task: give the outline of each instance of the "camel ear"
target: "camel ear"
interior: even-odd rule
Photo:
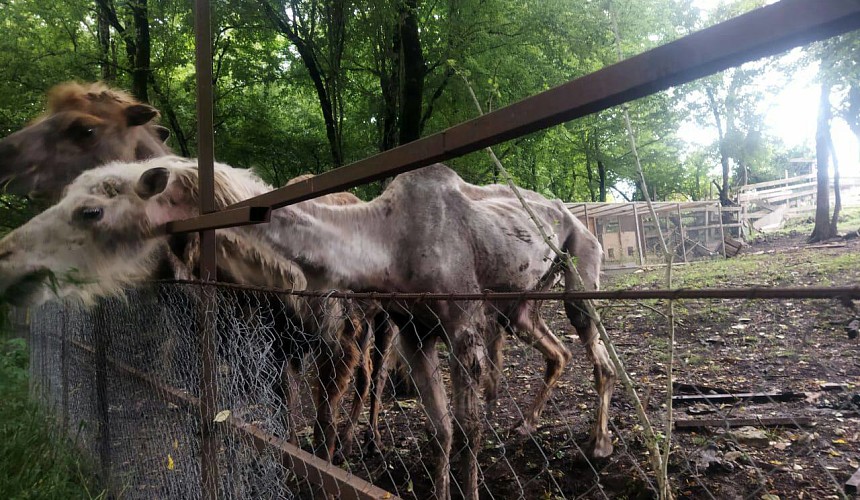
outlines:
[[[136,194],[141,198],[145,200],[164,191],[166,189],[170,175],[169,169],[161,167],[157,167],[148,170],[143,173],[139,179],[135,189]]]
[[[170,130],[166,127],[159,125],[155,125],[154,128],[161,142],[166,142],[170,136]]]
[[[144,104],[135,104],[125,108],[124,112],[125,114],[128,126],[139,126],[148,123],[159,114],[157,110],[151,106]]]

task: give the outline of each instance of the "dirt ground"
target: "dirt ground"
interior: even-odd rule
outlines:
[[[746,429],[713,427],[673,432],[669,474],[678,498],[759,499],[838,498],[845,482],[860,465],[860,339],[849,339],[844,328],[853,313],[835,300],[690,300],[676,303],[674,377],[677,394],[764,392],[804,393],[790,401],[676,404],[675,416],[677,420],[786,417],[794,422],[782,427],[754,426]],[[538,353],[515,339],[508,342],[500,407],[485,420],[484,448],[479,457],[482,475],[481,498],[652,498],[654,477],[650,470],[639,421],[622,385],[618,383],[611,405],[611,424],[616,452],[607,460],[587,460],[581,450],[586,446],[596,403],[590,366],[558,303],[544,305],[544,316],[573,352],[573,359],[544,414],[541,426],[529,437],[507,432],[525,410],[542,377],[542,360]],[[768,238],[748,247],[735,259],[676,268],[676,286],[702,287],[781,286],[841,286],[860,284],[860,239],[809,248],[800,234]],[[656,429],[665,435],[668,331],[664,302],[602,303],[602,316]],[[413,398],[387,402],[381,423],[386,446],[385,457],[353,456],[346,467],[405,498],[427,498],[431,487],[427,479],[433,449],[424,432],[423,414]],[[657,270],[604,277],[603,288],[662,288],[664,271]]]

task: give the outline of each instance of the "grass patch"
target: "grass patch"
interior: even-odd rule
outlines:
[[[775,237],[788,236],[800,234],[811,235],[814,225],[814,210],[807,215],[795,217],[786,221],[785,225],[777,230],[771,231],[767,233],[757,233],[752,239],[753,242],[763,239],[771,239]],[[841,233],[860,230],[860,206],[853,206],[851,207],[843,207],[837,222],[837,228]]]
[[[57,433],[50,417],[46,416],[28,397],[27,348],[23,339],[10,338],[9,332],[0,327],[0,496],[4,499],[78,499],[99,498],[104,497],[95,486],[88,468],[82,465],[75,453],[73,446]]]
[[[816,249],[805,249],[801,247],[797,251],[760,254],[743,254],[735,258],[698,262],[693,264],[676,266],[673,270],[673,288],[697,288],[751,286],[798,286],[814,284],[820,286],[832,284],[826,276],[843,276],[847,282],[851,282],[851,276],[856,275],[860,266],[860,253],[846,253],[835,255]],[[616,276],[606,281],[611,282],[605,289],[648,288],[661,288],[665,286],[665,268],[654,268],[642,272]]]

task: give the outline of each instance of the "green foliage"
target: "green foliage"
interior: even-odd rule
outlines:
[[[57,499],[100,498],[104,497],[93,484],[90,471],[83,466],[73,450],[73,445],[57,434],[53,420],[47,416],[35,405],[28,400],[28,354],[25,340],[18,338],[9,338],[8,332],[2,331],[0,335],[0,494],[7,499]]]
[[[485,111],[496,109],[618,62],[607,8],[614,12],[626,58],[755,7],[762,2],[747,0],[724,1],[718,11],[705,16],[687,0],[615,0],[608,2],[557,0],[534,2],[464,0],[456,2],[414,2],[424,66],[420,124],[424,136],[477,116],[471,98],[456,72],[467,75]],[[266,14],[261,0],[213,3],[216,158],[234,165],[253,169],[278,186],[297,174],[322,172],[334,167],[319,91],[309,73],[306,55]],[[756,66],[737,70],[631,103],[630,112],[646,178],[655,200],[703,199],[708,193],[720,146],[750,169],[749,182],[767,180],[783,173],[777,165],[788,153],[763,130],[756,106],[765,90],[755,84]],[[46,89],[66,79],[94,80],[107,74],[116,86],[131,88],[135,77],[132,57],[134,1],[122,0],[113,3],[117,20],[111,23],[109,48],[100,45],[99,10],[92,0],[47,3],[36,0],[0,1],[0,67],[0,136],[12,132],[40,113]],[[403,94],[385,96],[386,82],[396,81],[405,56],[394,51],[406,1],[376,0],[347,6],[349,14],[339,22],[331,16],[346,4],[336,1],[271,0],[270,6],[298,25],[298,35],[309,44],[333,109],[345,164],[371,155],[386,147],[384,124],[391,123],[390,106],[402,102]],[[632,155],[619,110],[613,109],[497,146],[497,152],[519,184],[565,200],[642,199]],[[173,0],[147,3],[152,56],[147,94],[172,132],[169,143],[178,154],[196,155],[194,42],[190,4]],[[701,91],[710,85],[718,97],[718,113],[732,116],[722,143],[697,151],[677,140],[676,131],[683,118],[694,115],[707,124],[713,115]],[[449,162],[468,180],[482,183],[498,181],[497,172],[482,152]],[[379,192],[379,183],[356,190],[366,198]]]

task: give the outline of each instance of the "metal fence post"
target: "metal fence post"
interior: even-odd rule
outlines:
[[[69,334],[68,329],[68,307],[63,307],[61,311],[61,335],[60,339],[61,343],[61,401],[61,427],[62,435],[67,436],[69,431],[69,365],[68,338]]]
[[[106,323],[106,310],[104,302],[100,302],[93,310],[93,336],[95,355],[95,371],[96,409],[98,425],[98,449],[100,470],[103,484],[108,488],[110,484],[111,460],[111,438],[107,381],[108,359],[107,352],[109,347],[110,337]]]
[[[214,192],[214,151],[213,112],[211,12],[209,0],[195,0],[195,28],[198,140],[198,185],[201,215],[216,211]],[[213,500],[217,498],[220,481],[217,456],[218,444],[213,424],[216,403],[215,330],[216,299],[214,287],[204,285],[201,289],[201,307],[198,322],[200,330],[201,376],[200,380],[201,446],[201,485],[203,498]],[[205,281],[216,281],[215,230],[207,230],[199,232],[201,253],[200,262],[200,278]]]

